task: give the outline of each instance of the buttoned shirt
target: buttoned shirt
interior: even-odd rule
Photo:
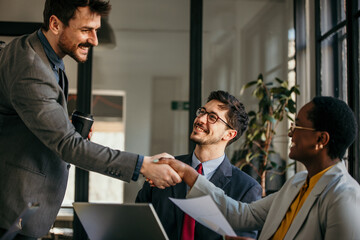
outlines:
[[[39,29],[37,33],[38,37],[39,37],[40,41],[43,46],[45,53],[50,63],[56,79],[59,83],[59,68],[63,71],[65,72],[65,66],[63,61],[62,58],[58,57],[57,55],[51,46],[47,39],[43,33],[41,29]]]
[[[202,161],[203,171],[203,175],[207,178],[205,179],[210,180],[217,168],[218,168],[225,158],[225,154],[224,153],[221,157],[203,162]],[[192,167],[195,168],[201,163],[199,159],[196,157],[195,153],[193,153],[192,158]]]

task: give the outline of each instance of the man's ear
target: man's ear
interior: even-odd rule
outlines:
[[[62,23],[55,15],[52,15],[49,20],[49,30],[53,32],[54,35],[58,35],[61,29],[63,24]]]
[[[230,130],[227,130],[223,137],[223,140],[228,141],[229,141],[235,137],[236,137],[237,133],[237,131],[232,129],[228,129]]]

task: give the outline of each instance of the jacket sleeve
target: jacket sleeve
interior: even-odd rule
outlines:
[[[343,239],[359,239],[360,233],[360,229],[358,225],[360,221],[360,194],[359,187],[357,183],[351,185],[343,184],[343,185],[339,184],[332,192],[327,196],[321,200],[323,206],[321,208],[321,229],[325,234],[324,239],[328,240]],[[345,188],[344,185],[347,185]]]
[[[84,169],[97,172],[129,182],[133,174],[138,157],[138,155],[108,148],[84,139],[76,132],[68,117],[66,100],[52,73],[38,55],[34,55],[24,56],[25,60],[30,63],[22,66],[14,76],[9,88],[9,99],[11,106],[30,132],[38,139],[49,149],[56,154],[63,160]]]
[[[237,199],[240,201],[246,203],[250,203],[258,200],[261,199],[262,189],[260,185],[259,184],[255,184],[250,187],[249,188],[245,194],[241,199]],[[238,230],[235,230],[235,231],[238,236],[249,237],[256,239],[257,235],[258,235],[258,231],[248,231],[246,232]]]
[[[244,203],[233,199],[227,196],[224,191],[214,185],[210,182],[206,180],[203,176],[198,176],[197,180],[189,192],[186,198],[191,198],[198,197],[206,195],[210,195],[217,205],[225,217],[233,228],[234,229],[244,231],[257,230],[261,229],[264,223],[269,209],[274,198],[276,193],[254,202],[250,203]]]

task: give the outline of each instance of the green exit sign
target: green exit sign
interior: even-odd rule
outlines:
[[[174,110],[189,110],[189,102],[185,101],[172,101],[171,104],[171,109]]]

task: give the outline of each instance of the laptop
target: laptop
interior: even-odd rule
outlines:
[[[166,233],[151,203],[116,204],[100,203],[74,202],[73,205],[75,211],[87,234],[90,240],[108,240],[112,239],[121,240],[135,239],[160,240],[168,240]]]

